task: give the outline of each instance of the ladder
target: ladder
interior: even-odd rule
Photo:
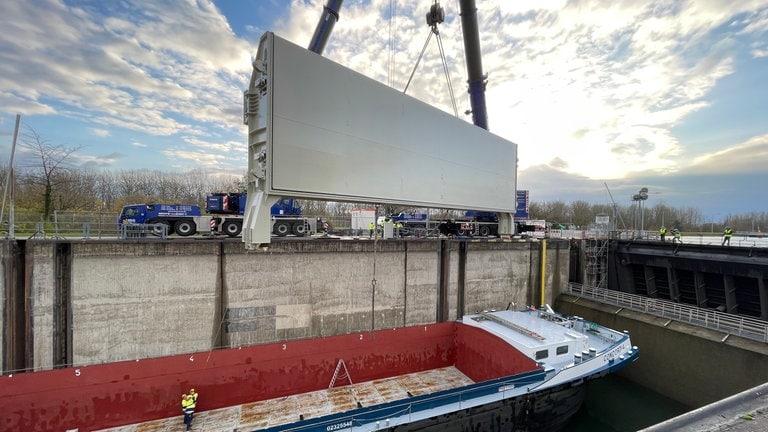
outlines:
[[[329,389],[333,388],[335,384],[338,379],[344,379],[348,380],[350,385],[352,384],[352,381],[345,363],[343,359],[340,359],[336,367],[332,378],[329,385]]]

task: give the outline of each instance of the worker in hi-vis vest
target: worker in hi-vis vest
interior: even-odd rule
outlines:
[[[726,242],[730,247],[730,240],[733,233],[733,231],[730,226],[726,226],[724,231],[723,236],[722,246],[726,245]]]

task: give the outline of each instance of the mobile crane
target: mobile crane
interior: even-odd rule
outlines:
[[[477,14],[477,9],[474,0],[460,0],[459,2],[468,78],[468,92],[470,96],[470,101],[473,124],[488,131],[488,124],[485,91],[487,83],[487,75],[483,74]],[[466,214],[474,224],[464,224],[464,228],[476,227],[472,233],[483,235],[514,234],[513,215],[505,213],[498,214],[494,213],[469,211]],[[448,229],[456,230],[456,225],[448,225]],[[460,223],[458,231],[465,231]]]
[[[213,193],[206,197],[205,215],[197,204],[176,204],[156,203],[134,204],[123,206],[117,221],[118,225],[149,225],[155,235],[174,234],[185,237],[201,233],[224,234],[234,238],[241,234],[247,194],[239,192],[232,193]],[[270,208],[273,235],[281,237],[291,234],[300,237],[317,233],[319,229],[323,229],[322,222],[317,218],[303,216],[301,206],[293,198],[282,198]]]

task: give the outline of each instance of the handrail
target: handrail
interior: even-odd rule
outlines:
[[[528,385],[539,385],[543,371],[533,371],[512,378],[506,377],[485,382],[477,383],[462,387],[440,391],[407,399],[403,399],[372,406],[370,410],[366,412],[328,414],[326,419],[315,418],[302,424],[287,427],[281,426],[267,427],[266,431],[278,430],[296,432],[312,430],[325,426],[326,430],[351,430],[351,428],[374,423],[388,426],[390,420],[402,415],[408,415],[408,422],[414,421],[413,416],[444,405],[455,404],[461,409],[473,406],[480,401],[487,402],[502,400],[517,392],[524,395],[534,389]],[[525,393],[518,390],[525,387]],[[334,427],[344,425],[339,429]]]
[[[768,344],[768,322],[753,318],[719,312],[714,310],[700,308],[670,301],[612,290],[593,287],[569,282],[567,292],[573,295],[646,313],[653,315],[724,332],[759,341]]]
[[[537,333],[533,331],[518,325],[510,321],[494,315],[487,313],[481,313],[480,315],[485,319],[494,322],[512,330],[516,331],[522,334],[541,341],[545,340],[545,338]]]

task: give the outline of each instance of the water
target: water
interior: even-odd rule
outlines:
[[[612,375],[587,383],[587,392],[585,401],[580,410],[566,428],[564,432],[632,432],[653,425],[687,412],[690,408],[678,402],[652,391],[616,374]]]

